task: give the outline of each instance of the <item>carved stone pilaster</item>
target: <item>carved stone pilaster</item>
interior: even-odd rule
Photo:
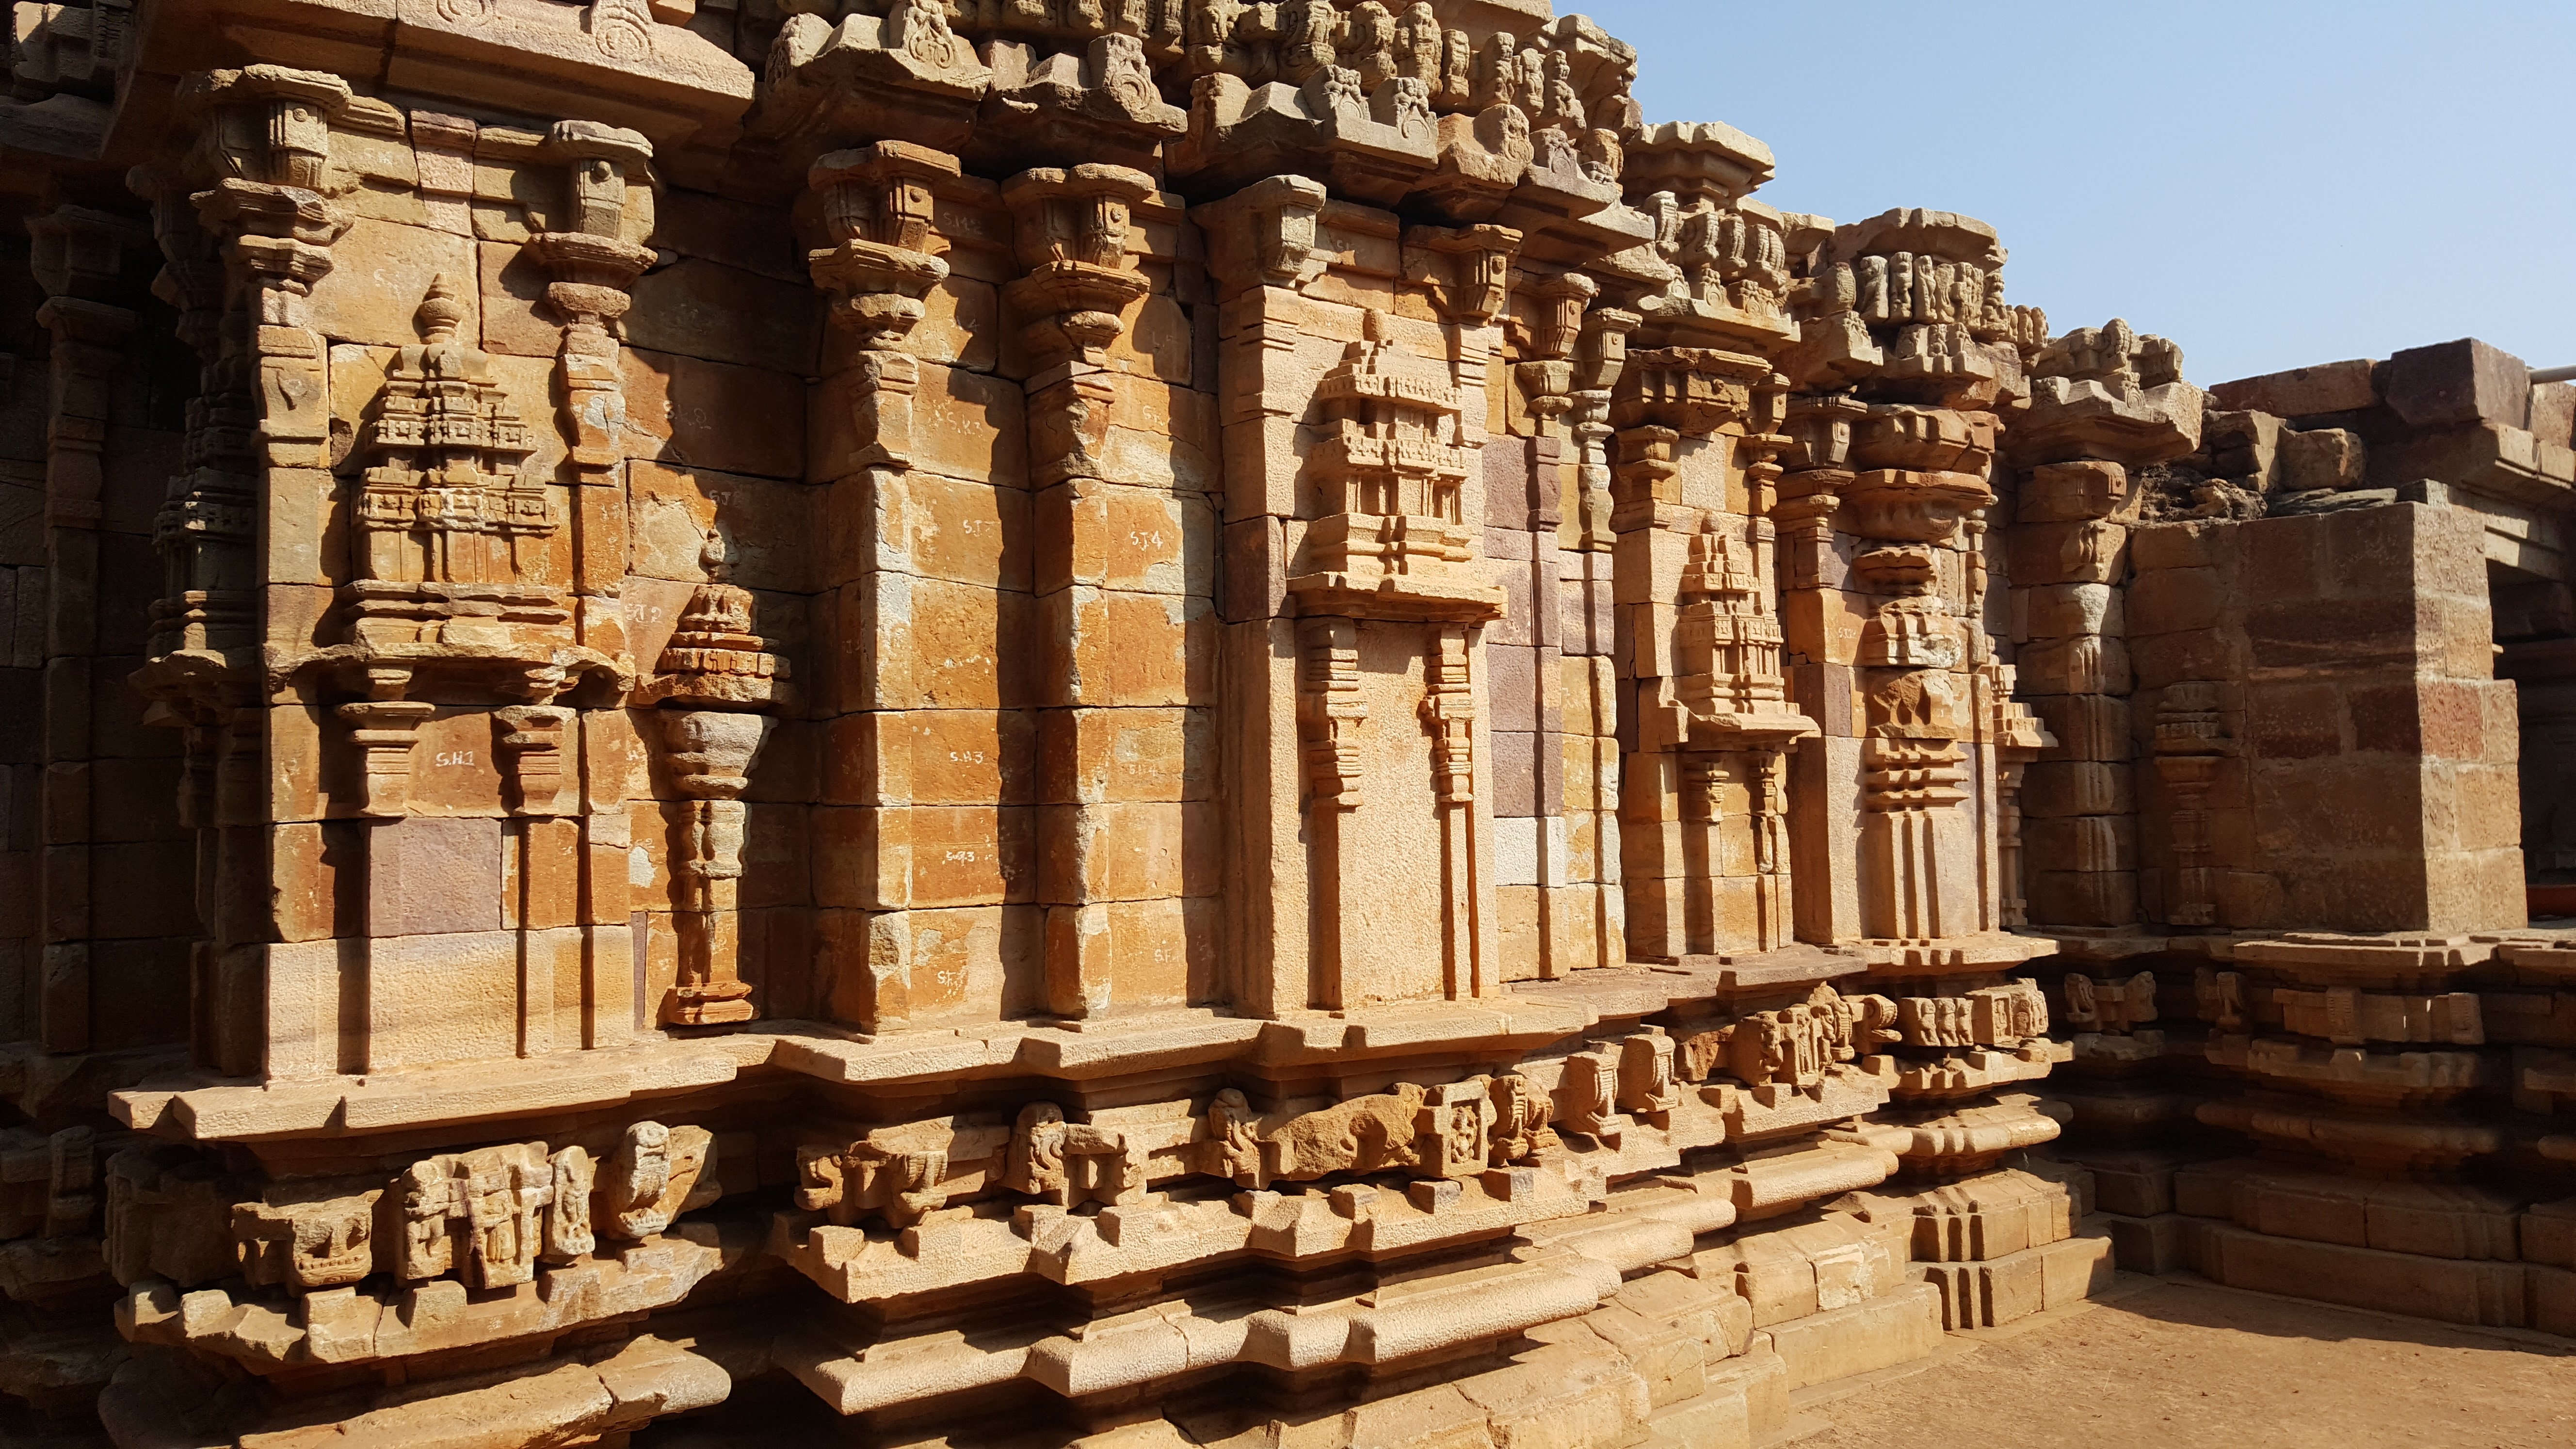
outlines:
[[[1107,434],[1117,397],[1106,351],[1125,331],[1124,312],[1151,289],[1127,246],[1133,208],[1156,194],[1150,176],[1123,168],[1095,164],[1025,171],[1003,185],[1003,201],[1012,213],[1015,254],[1027,272],[1005,288],[1005,301],[1018,321],[1036,371],[1028,385],[1032,481],[1039,487],[1105,475]]]
[[[550,128],[538,154],[565,169],[564,205],[554,215],[568,224],[533,234],[523,253],[548,273],[547,305],[564,324],[558,355],[559,415],[569,440],[567,480],[571,485],[572,592],[577,598],[575,625],[580,643],[603,654],[623,658],[626,644],[619,602],[628,563],[629,529],[623,485],[625,406],[619,345],[631,286],[654,259],[651,248],[623,239],[627,188],[649,165],[652,147],[639,133],[590,122],[563,120]]]
[[[1107,365],[1107,350],[1124,329],[1123,311],[1145,295],[1151,285],[1136,269],[1127,244],[1133,208],[1157,194],[1152,177],[1128,168],[1093,164],[1064,168],[1039,168],[1020,173],[1002,186],[1002,200],[1012,213],[1015,254],[1025,272],[1005,289],[1005,300],[1020,323],[1036,375],[1071,364],[1094,369]]]
[[[1324,617],[1307,621],[1301,626],[1302,657],[1299,681],[1300,720],[1307,808],[1345,811],[1360,808],[1362,767],[1352,730],[1368,716],[1365,700],[1361,697],[1355,621],[1345,618]]]
[[[1470,804],[1474,798],[1474,752],[1473,725],[1478,714],[1464,627],[1451,624],[1438,629],[1427,663],[1427,687],[1420,714],[1433,739],[1432,761],[1435,799],[1443,807]]]
[[[1582,336],[1585,308],[1599,294],[1598,284],[1579,273],[1567,272],[1524,289],[1528,314],[1521,325],[1526,359],[1515,366],[1514,373],[1534,430],[1541,436],[1564,437],[1568,433],[1579,369],[1572,357]]]
[[[125,262],[147,234],[132,220],[71,205],[28,220],[32,273],[47,295],[35,318],[49,333],[45,432],[43,661],[52,691],[88,697],[98,644],[102,465],[116,375],[138,316],[119,302]],[[87,708],[50,722],[39,819],[43,957],[36,1037],[49,1052],[83,1051],[91,1045],[89,937],[97,920],[91,892],[92,741]]]
[[[398,818],[407,815],[412,753],[419,728],[435,711],[434,704],[402,698],[412,679],[410,669],[381,665],[364,671],[368,698],[339,705],[334,713],[348,726],[348,742],[360,752],[363,784],[360,814],[378,818]]]
[[[495,748],[509,785],[511,813],[523,816],[546,816],[562,813],[561,795],[567,781],[564,771],[565,732],[574,717],[573,711],[557,706],[509,706],[494,712]]]
[[[620,461],[619,436],[624,402],[618,378],[618,329],[629,303],[627,290],[654,258],[651,249],[622,239],[626,191],[630,181],[648,167],[653,150],[641,134],[590,122],[564,121],[550,127],[539,156],[566,168],[566,204],[561,214],[571,225],[540,231],[529,239],[529,255],[550,274],[546,300],[566,327],[559,354],[559,373],[565,388],[564,408],[572,436],[571,461],[582,481]]]
[[[1354,824],[1363,805],[1362,783],[1367,767],[1360,736],[1369,716],[1358,661],[1359,623],[1346,617],[1320,617],[1299,621],[1295,629],[1300,655],[1295,682],[1296,728],[1300,755],[1309,891],[1321,919],[1337,925],[1347,904],[1361,899],[1359,875],[1365,869],[1363,841]],[[1344,932],[1330,928],[1314,931],[1306,992],[1314,1005],[1333,1007],[1344,1005]]]
[[[1574,388],[1566,423],[1577,448],[1575,505],[1567,511],[1560,533],[1561,547],[1580,552],[1609,552],[1613,547],[1610,441],[1616,434],[1609,421],[1612,398],[1626,364],[1629,337],[1643,324],[1640,315],[1619,308],[1595,307],[1586,313],[1575,351]]]
[[[895,351],[925,314],[924,296],[949,274],[946,262],[927,253],[936,183],[961,174],[955,157],[895,140],[829,154],[809,168],[808,184],[818,200],[831,245],[808,253],[808,263],[816,282],[830,293],[833,324],[849,330],[863,349],[872,354]]]
[[[2194,681],[2166,686],[2158,703],[2154,742],[2154,765],[2169,794],[2172,872],[2166,891],[2165,920],[2175,926],[2209,926],[2216,920],[2216,892],[2212,876],[2213,844],[2208,799],[2221,760],[2231,751],[2219,710],[2218,687],[2214,683]]]
[[[1987,736],[1996,751],[1997,809],[1996,840],[1995,925],[2006,930],[2028,924],[2026,864],[2023,847],[2020,793],[2027,765],[2057,743],[2034,712],[2014,698],[2018,670],[1989,658],[1979,673],[1991,716]]]
[[[659,1011],[665,1023],[687,1026],[718,1025],[754,1019],[751,984],[740,979],[738,893],[746,813],[740,798],[772,720],[763,712],[787,700],[788,665],[756,631],[751,593],[726,581],[731,556],[721,535],[710,530],[702,557],[709,580],[696,590],[638,703],[659,703],[660,746],[676,787],[683,793],[681,843],[674,870],[680,956],[678,981]]]
[[[104,438],[112,376],[138,318],[122,301],[120,281],[130,257],[149,239],[145,228],[131,218],[69,205],[28,220],[31,269],[47,296],[36,317],[51,335],[47,429],[47,517],[49,527],[95,529],[100,515],[100,451]]]

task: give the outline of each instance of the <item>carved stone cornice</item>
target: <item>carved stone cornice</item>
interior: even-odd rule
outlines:
[[[1643,426],[1668,428],[1687,437],[1704,438],[1730,427],[1743,428],[1758,422],[1756,388],[1770,380],[1772,365],[1762,356],[1712,348],[1671,347],[1627,351],[1611,401],[1609,421],[1621,430]]]

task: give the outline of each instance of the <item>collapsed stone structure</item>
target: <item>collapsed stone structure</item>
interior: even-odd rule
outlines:
[[[1645,124],[1630,47],[1539,0],[845,0],[836,7],[219,0],[144,11],[23,3],[1,140],[20,218],[0,440],[7,794],[0,914],[0,1384],[14,1437],[137,1445],[915,1442],[1746,1443],[1776,1427],[1788,1394],[2083,1295],[2120,1262],[2377,1302],[2479,1322],[2576,1327],[2571,952],[2524,921],[2525,880],[2565,880],[2563,734],[2569,391],[2474,343],[2200,391],[2170,342],[2007,305],[1993,229],[1920,209],[1842,225],[1754,200],[1772,158],[1725,124]]]

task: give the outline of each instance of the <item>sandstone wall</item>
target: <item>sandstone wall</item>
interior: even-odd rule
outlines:
[[[1645,123],[1632,48],[1535,0],[1408,4],[868,0],[810,12],[668,3],[403,8],[255,0],[233,5],[25,7],[0,141],[13,171],[0,423],[0,1432],[69,1444],[1399,1443],[1750,1444],[1782,1427],[1790,1394],[2081,1298],[2122,1262],[2278,1285],[2330,1247],[2440,1278],[2451,1317],[2564,1327],[2569,993],[2523,911],[2515,709],[2490,644],[2548,635],[2560,400],[2472,344],[2209,405],[2169,340],[2009,305],[1992,227],[1920,208],[1843,224],[1762,202],[1771,154],[1727,124]],[[2375,472],[2466,448],[2483,503]],[[2343,1237],[2283,1229],[2298,1195],[2350,1205]]]

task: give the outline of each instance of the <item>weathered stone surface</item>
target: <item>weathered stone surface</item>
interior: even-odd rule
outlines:
[[[2291,369],[2287,371],[2216,384],[2209,390],[2219,406],[2291,419],[2359,411],[2379,402],[2373,379],[2378,364],[2367,358]]]
[[[1754,1445],[1786,1433],[1790,1392],[1923,1360],[1952,1331],[2049,1319],[2122,1261],[2376,1303],[2560,1331],[2576,1319],[2565,1212],[2488,1185],[2574,1155],[2576,1011],[2523,889],[2556,885],[2565,704],[2567,390],[2470,341],[2198,390],[2175,344],[2115,322],[2063,332],[2004,298],[2004,238],[1974,217],[1906,207],[1848,225],[1765,205],[1770,150],[1724,123],[1643,124],[1629,46],[1536,0],[1269,6],[875,3],[789,16],[660,0],[394,14],[280,0],[252,14],[32,8],[13,103],[122,114],[113,166],[31,149],[0,425],[0,1384],[0,1421],[87,1443],[490,1445],[1031,1437],[1137,1449]],[[2212,1167],[2223,1132],[2307,1167]]]
[[[2386,405],[2408,426],[2422,428],[2483,422],[2518,429],[2528,426],[2531,386],[2527,367],[2517,358],[2474,338],[2453,342],[2399,351],[2388,358],[2382,390]]]

